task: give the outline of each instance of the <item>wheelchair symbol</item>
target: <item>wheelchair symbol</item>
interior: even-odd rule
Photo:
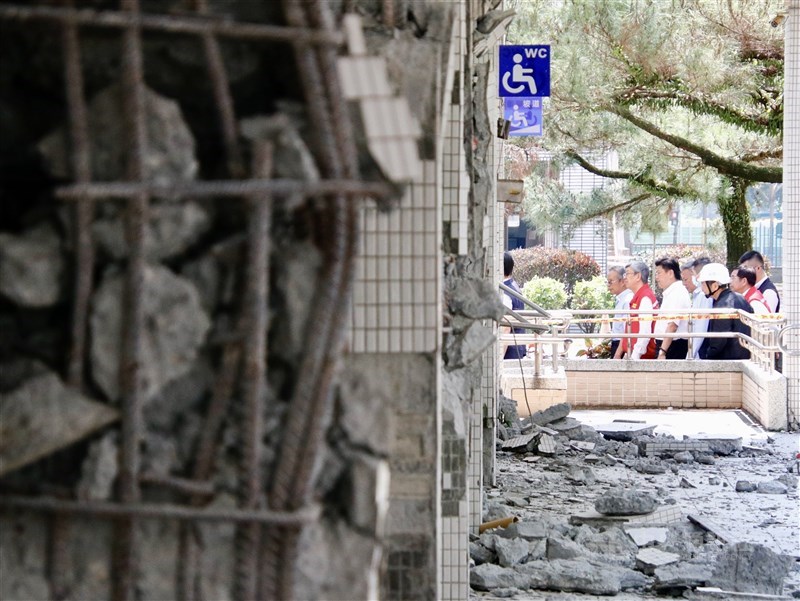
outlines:
[[[513,56],[514,65],[511,72],[505,72],[502,77],[502,85],[509,93],[517,94],[523,91],[527,85],[529,89],[529,96],[537,96],[537,88],[536,83],[532,75],[534,69],[524,67],[520,64],[522,61],[522,55],[518,53]],[[519,85],[510,85],[509,80],[510,76],[511,82]]]

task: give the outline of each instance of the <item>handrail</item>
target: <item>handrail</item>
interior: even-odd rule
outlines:
[[[635,311],[635,316],[630,309],[609,309],[565,310],[551,313],[549,319],[529,310],[519,310],[517,318],[539,328],[529,327],[537,334],[499,334],[498,339],[501,343],[532,344],[535,355],[541,355],[544,343],[553,345],[553,368],[557,368],[557,350],[561,342],[567,345],[574,339],[609,338],[620,339],[655,337],[653,333],[606,332],[602,333],[566,332],[572,321],[580,322],[579,316],[595,316],[624,315],[631,318],[648,321],[675,316],[679,318],[684,315],[687,322],[703,319],[715,319],[723,316],[734,315],[750,327],[750,335],[737,332],[693,332],[690,327],[688,332],[658,333],[658,339],[669,339],[680,338],[689,339],[691,349],[696,339],[717,338],[737,338],[751,354],[750,361],[768,370],[774,369],[775,355],[780,352],[800,355],[800,351],[792,351],[785,348],[784,335],[793,328],[782,327],[786,320],[782,314],[758,315],[737,309],[722,308],[698,309],[666,310],[660,309]],[[504,325],[524,327],[522,323],[518,324],[506,319]],[[549,326],[549,335],[542,335],[543,327]],[[618,316],[602,321],[621,320]],[[554,320],[561,320],[555,325]],[[691,355],[687,360],[694,360]]]
[[[498,286],[504,292],[521,301],[532,308],[543,317],[547,318],[551,318],[551,315],[544,309],[539,306],[535,303],[512,288],[500,282]]]

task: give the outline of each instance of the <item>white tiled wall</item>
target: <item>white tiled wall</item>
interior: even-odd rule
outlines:
[[[353,293],[351,347],[353,352],[385,353],[402,352],[433,352],[439,348],[439,330],[441,271],[440,241],[441,223],[440,212],[437,207],[435,162],[423,162],[423,180],[409,185],[399,208],[388,213],[382,213],[373,206],[365,206],[362,210],[362,225],[361,244]]]
[[[785,35],[784,129],[783,186],[784,235],[783,254],[783,295],[781,307],[791,325],[800,324],[800,3],[796,0],[787,0],[788,18],[784,21]],[[783,372],[788,379],[789,426],[796,429],[800,424],[800,357],[784,356]],[[789,348],[800,349],[800,333],[796,330],[785,339]]]

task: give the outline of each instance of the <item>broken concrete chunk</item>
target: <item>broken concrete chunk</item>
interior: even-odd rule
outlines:
[[[500,536],[507,538],[522,538],[529,541],[533,541],[539,539],[543,539],[547,537],[547,530],[544,524],[540,522],[524,522],[520,521],[512,524],[507,528],[497,533]]]
[[[783,590],[783,582],[794,562],[791,558],[777,554],[762,545],[741,542],[732,545],[726,546],[719,555],[711,577],[708,582],[709,585],[723,587],[732,591],[779,595]]]
[[[495,550],[497,554],[499,564],[504,567],[511,567],[520,564],[527,558],[529,551],[529,546],[528,542],[520,538],[506,539],[508,538],[497,538],[495,544]]]
[[[81,478],[78,484],[77,491],[78,498],[84,500],[107,500],[111,498],[113,490],[113,484],[118,472],[118,449],[116,432],[109,432],[100,439],[90,445],[88,454],[81,467]]]
[[[623,563],[631,562],[638,548],[625,534],[623,530],[616,527],[608,528],[600,532],[588,527],[584,527],[579,530],[574,540],[591,552],[595,553],[611,562],[619,560]]]
[[[571,447],[577,450],[586,451],[593,451],[596,445],[594,442],[572,441],[570,444]]]
[[[157,200],[151,203],[144,235],[144,251],[147,258],[154,263],[180,255],[196,242],[210,227],[211,219],[207,211],[197,203],[185,202],[179,204]],[[124,212],[121,208],[115,209],[108,207],[92,224],[93,237],[98,246],[111,257],[118,260],[125,258],[130,254],[125,233]]]
[[[552,537],[547,539],[546,556],[548,560],[567,559],[574,559],[584,557],[590,553],[581,545],[569,539],[558,537]]]
[[[758,486],[757,484],[746,480],[740,480],[736,482],[735,489],[736,492],[753,492],[757,490]]]
[[[520,573],[530,577],[532,581],[531,588],[576,592],[600,595],[615,595],[621,591],[621,578],[617,570],[611,570],[604,566],[600,567],[583,560],[563,560],[535,561],[520,565],[515,569]]]
[[[652,435],[657,426],[638,423],[620,422],[613,422],[611,423],[595,426],[596,431],[603,435],[606,439],[627,442],[632,440],[640,436],[647,436]]]
[[[119,416],[118,411],[104,404],[92,401],[76,391],[65,386],[55,373],[47,373],[30,379],[11,393],[0,395],[0,476],[10,471],[31,463],[88,436],[93,432],[117,420]]]
[[[624,530],[638,547],[645,547],[657,544],[666,543],[668,532],[667,528],[661,528],[653,527],[649,528],[635,527],[625,527]]]
[[[486,563],[493,563],[496,559],[496,554],[479,543],[473,542],[469,544],[469,557],[475,561],[476,565],[480,565]]]
[[[147,144],[143,158],[144,180],[158,184],[167,185],[195,179],[198,169],[198,163],[195,157],[195,141],[177,102],[144,88],[145,120]],[[108,181],[125,179],[125,159],[129,151],[126,140],[122,85],[114,84],[97,94],[88,105],[88,125],[91,132],[90,141],[92,180]],[[69,162],[69,148],[67,127],[63,126],[42,140],[38,147],[51,174],[58,178],[68,179],[74,175]]]
[[[700,515],[694,514],[690,514],[686,517],[692,522],[711,533],[723,542],[730,543],[734,540],[732,536],[727,531],[710,519]]]
[[[583,485],[593,485],[597,480],[596,476],[590,468],[573,465],[570,465],[566,477],[567,479],[576,484]]]
[[[623,516],[648,514],[655,510],[658,504],[654,497],[646,492],[612,489],[599,497],[595,502],[595,509],[600,513],[606,515]]]
[[[567,403],[561,403],[559,404],[553,405],[543,410],[533,413],[529,419],[530,423],[541,426],[547,425],[559,420],[567,417],[571,410],[571,406]]]
[[[781,482],[777,480],[770,481],[765,481],[758,484],[757,492],[761,494],[787,494],[788,490],[787,486]]]
[[[678,596],[684,591],[688,589],[706,585],[712,576],[712,571],[710,566],[703,564],[680,562],[656,568],[654,572],[655,578],[654,590],[660,594]]]
[[[673,458],[676,462],[680,463],[684,463],[686,464],[694,462],[694,457],[691,452],[686,451],[680,452],[675,454]]]
[[[694,440],[706,443],[712,452],[719,455],[729,455],[742,450],[742,437],[732,435],[706,434],[700,434],[693,437]]]
[[[18,306],[36,308],[49,307],[57,303],[61,298],[64,263],[59,236],[51,226],[44,225],[26,231],[18,235],[0,233],[0,293]]]
[[[209,319],[201,307],[197,290],[189,281],[160,266],[146,267],[143,288],[145,326],[142,332],[144,350],[141,367],[144,384],[144,396],[146,400],[153,398],[170,382],[182,376],[192,368],[210,325]],[[94,380],[111,401],[120,398],[119,368],[121,360],[124,297],[127,292],[123,277],[118,274],[107,277],[96,292],[92,300],[91,327],[91,367]]]
[[[647,456],[658,455],[674,455],[678,453],[695,451],[696,452],[709,452],[710,448],[706,442],[694,440],[686,440],[680,441],[668,438],[658,439],[645,441],[639,445],[640,453]]]
[[[653,575],[656,569],[668,565],[678,562],[680,560],[680,556],[674,553],[665,552],[651,547],[640,549],[636,556],[636,568],[646,574]]]
[[[486,591],[497,588],[516,587],[514,588],[528,589],[531,581],[530,576],[520,573],[512,568],[505,568],[495,564],[489,563],[485,563],[470,569],[470,586],[477,590],[482,590]]]
[[[548,455],[554,455],[557,451],[558,447],[558,443],[556,442],[555,438],[547,434],[542,434],[539,439],[538,444],[536,449],[539,454]]]
[[[548,427],[558,432],[559,433],[571,438],[575,434],[579,432],[582,424],[576,419],[570,417],[566,417],[549,423]]]
[[[667,470],[665,466],[661,463],[650,460],[639,460],[634,462],[631,467],[635,470],[640,473],[652,475],[664,474]]]
[[[539,437],[539,433],[535,432],[513,438],[504,442],[503,443],[501,448],[506,451],[525,450],[528,444],[534,441]]]

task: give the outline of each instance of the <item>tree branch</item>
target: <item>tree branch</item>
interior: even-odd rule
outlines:
[[[680,106],[696,114],[715,116],[726,123],[737,126],[749,131],[764,132],[770,135],[779,135],[781,130],[781,119],[764,116],[750,115],[739,111],[708,98],[704,98],[676,90],[661,91],[640,87],[635,87],[616,95],[618,101],[622,104],[636,104],[638,100],[643,104],[663,109],[665,105]]]
[[[586,159],[574,151],[568,150],[565,154],[576,161],[580,166],[591,173],[603,177],[617,179],[625,179],[642,186],[660,195],[688,197],[694,197],[697,195],[690,191],[658,181],[645,175],[646,170],[640,173],[616,171],[601,169],[591,163]]]
[[[744,162],[726,158],[711,151],[682,137],[667,133],[648,121],[636,116],[625,107],[616,105],[607,109],[653,136],[665,141],[674,146],[697,156],[703,164],[714,168],[721,174],[741,178],[748,181],[771,183],[782,183],[782,167],[762,167],[748,164]]]
[[[615,205],[586,214],[581,214],[579,218],[583,221],[588,221],[595,218],[608,215],[622,209],[628,208],[653,196],[649,193],[644,193]]]

